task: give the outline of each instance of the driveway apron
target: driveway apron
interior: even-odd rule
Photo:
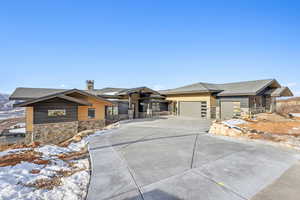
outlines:
[[[207,131],[211,122],[207,120],[201,120],[189,118],[181,118],[172,117],[168,118],[122,123],[120,127],[108,134],[97,136],[90,139],[89,146],[92,165],[92,173],[90,185],[88,192],[88,200],[104,200],[109,199],[124,200],[181,200],[185,199],[192,200],[198,199],[209,200],[232,200],[249,199],[276,179],[298,160],[299,154],[294,151],[254,142],[233,139],[208,135]]]

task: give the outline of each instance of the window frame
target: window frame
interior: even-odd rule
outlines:
[[[87,113],[88,119],[95,119],[96,117],[96,109],[94,108],[88,108],[88,112]],[[90,111],[93,111],[93,116],[90,116]]]
[[[68,114],[67,113],[66,109],[48,109],[47,112],[47,116],[50,117],[64,117]]]

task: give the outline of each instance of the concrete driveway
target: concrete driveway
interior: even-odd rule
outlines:
[[[207,133],[210,121],[171,117],[171,118],[143,121],[138,121],[122,124],[120,128],[113,130],[111,133],[95,137],[90,140],[90,151],[92,163],[92,175],[88,195],[88,200],[104,200],[108,199],[119,200],[125,199],[130,200],[181,200],[185,199],[194,200],[240,200],[249,199],[275,180],[295,163],[297,163],[298,153],[290,150],[254,142],[250,142],[222,137],[212,136]]]

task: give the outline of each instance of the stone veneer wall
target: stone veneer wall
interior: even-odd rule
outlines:
[[[85,120],[83,121],[78,121],[78,132],[85,131],[83,130],[99,129],[103,128],[105,125],[105,120]]]
[[[43,143],[50,143],[57,144],[68,139],[72,137],[77,133],[78,133],[78,121],[74,121],[72,122],[51,123],[41,124],[34,124],[33,127],[33,133],[29,134],[26,134],[26,143],[28,143],[32,141],[32,140],[35,141]]]

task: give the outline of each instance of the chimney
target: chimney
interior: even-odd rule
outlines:
[[[87,90],[94,90],[94,80],[87,80],[86,83]]]

